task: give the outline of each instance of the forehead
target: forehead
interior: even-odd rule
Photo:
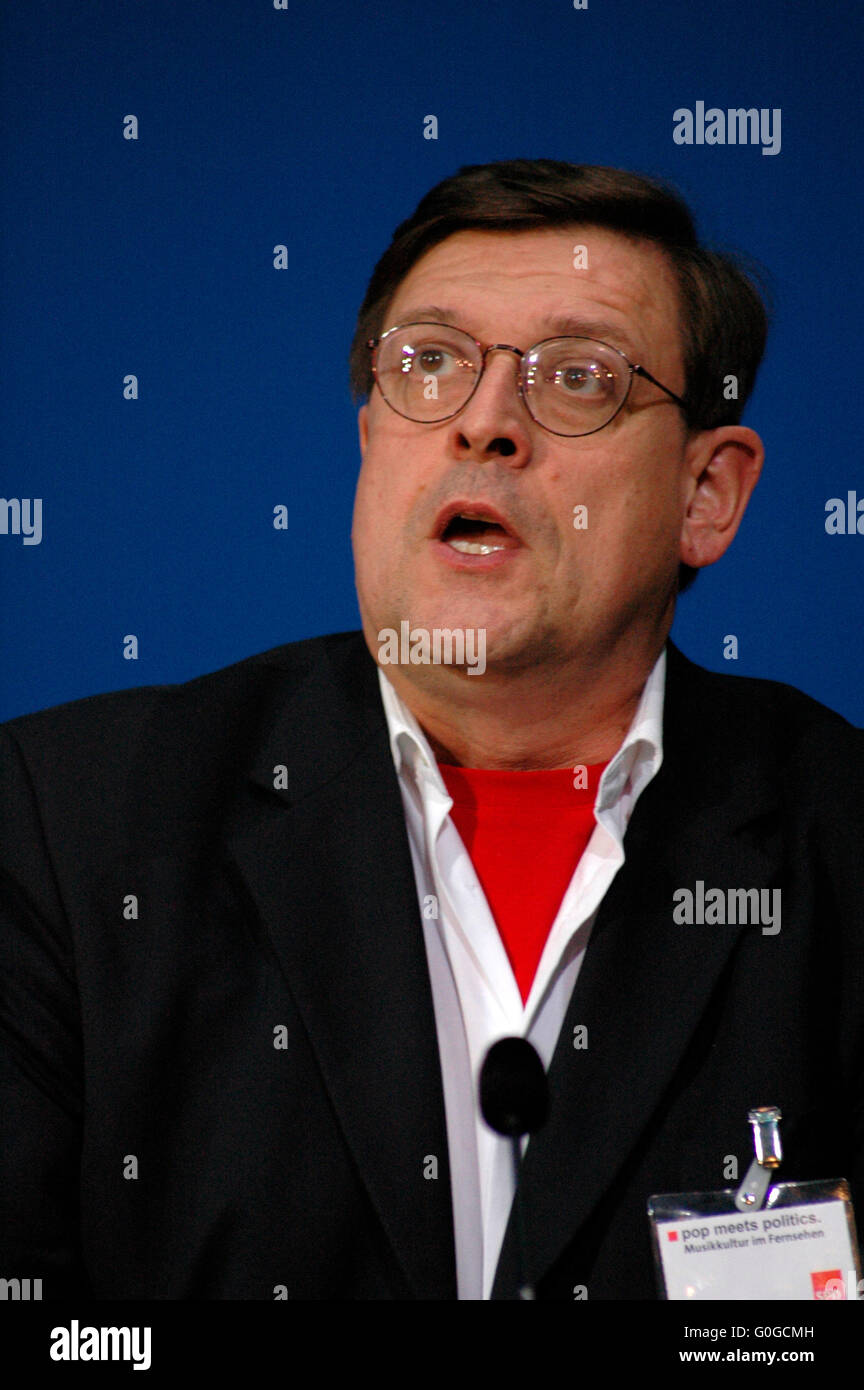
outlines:
[[[509,340],[507,335],[529,335],[533,341],[560,333],[588,332],[592,336],[601,336],[627,352],[677,365],[680,360],[680,317],[677,284],[666,255],[652,243],[593,226],[578,226],[515,232],[467,230],[454,233],[427,252],[401,281],[388,307],[384,329],[414,316],[453,321],[482,340]]]

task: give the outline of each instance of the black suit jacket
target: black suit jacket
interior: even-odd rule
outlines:
[[[188,683],[105,694],[12,721],[1,728],[0,1014],[0,1276],[42,1278],[44,1296],[192,1299],[454,1299],[456,1286],[445,1116],[432,1001],[409,847],[373,662],[357,632],[290,644]],[[649,1194],[727,1187],[730,1155],[743,1175],[751,1157],[747,1108],[768,1103],[782,1107],[787,1179],[846,1176],[864,1204],[864,836],[864,736],[835,714],[785,685],[704,672],[669,645],[663,768],[639,800],[625,839],[626,858],[600,908],[550,1070],[551,1118],[527,1150],[522,1179],[528,1219],[528,1271],[542,1298],[571,1300],[581,1284],[591,1299],[656,1298],[645,1205]],[[781,933],[767,936],[758,926],[676,925],[672,894],[700,880],[706,887],[782,889]],[[493,1296],[513,1298],[516,1276],[512,1225],[505,1238]],[[588,1027],[588,1048],[572,1047],[575,1025]]]

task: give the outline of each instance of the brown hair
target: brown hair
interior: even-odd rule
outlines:
[[[687,426],[700,431],[738,422],[751,392],[764,349],[768,322],[764,271],[750,263],[746,269],[741,257],[701,248],[689,208],[675,191],[655,179],[608,167],[571,164],[563,161],[519,159],[464,167],[432,188],[422,199],[413,214],[396,228],[392,241],[376,265],[360,309],[350,352],[350,382],[355,401],[372,392],[373,378],[367,340],[381,335],[388,306],[408,271],[431,248],[455,232],[471,228],[504,232],[584,224],[602,227],[636,239],[653,241],[663,249],[677,280],[681,305]],[[690,586],[698,571],[682,564],[679,573],[679,592]],[[724,399],[724,378],[731,373],[737,377],[737,399]]]

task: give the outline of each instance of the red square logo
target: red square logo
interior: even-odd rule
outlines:
[[[670,1231],[668,1234],[668,1240],[675,1243],[678,1239],[678,1233],[675,1231]]]
[[[847,1296],[841,1269],[827,1271],[811,1272],[811,1280],[813,1288],[813,1297],[817,1300],[846,1300]]]

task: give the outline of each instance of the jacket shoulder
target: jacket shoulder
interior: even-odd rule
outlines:
[[[714,672],[685,656],[673,643],[669,642],[667,680],[670,686],[685,689],[688,699],[698,698],[700,702],[716,704],[729,710],[750,711],[756,717],[780,717],[785,725],[812,728],[823,727],[842,737],[844,733],[859,737],[863,732],[838,712],[793,685],[768,678],[746,676],[726,671]]]
[[[181,683],[141,686],[86,697],[20,716],[0,724],[0,802],[9,799],[12,813],[23,782],[30,785],[37,797],[62,807],[66,816],[75,804],[92,808],[98,800],[109,818],[124,803],[149,794],[162,801],[166,787],[186,787],[190,801],[205,806],[235,779],[259,730],[311,682],[314,689],[325,689],[335,681],[338,669],[365,649],[362,633],[346,632],[302,640],[274,648]]]
[[[286,643],[182,682],[135,686],[86,696],[0,722],[0,733],[31,748],[71,736],[98,739],[104,754],[105,739],[128,737],[131,728],[155,717],[187,721],[195,716],[206,718],[209,712],[215,718],[275,683],[287,688],[298,685],[326,663],[343,648],[352,649],[363,636],[358,632],[344,632]]]
[[[714,672],[693,662],[669,642],[665,725],[668,732],[684,726],[688,752],[693,758],[706,749],[744,752],[746,759],[772,771],[784,783],[789,794],[805,797],[818,788],[821,801],[827,800],[834,791],[848,797],[861,797],[854,814],[860,818],[860,805],[864,803],[864,729],[858,728],[836,711],[791,685],[771,679]]]

